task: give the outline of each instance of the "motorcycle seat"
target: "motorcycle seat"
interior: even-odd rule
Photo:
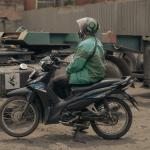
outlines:
[[[103,80],[99,82],[89,85],[90,84],[86,85],[88,84],[84,85],[72,85],[71,88],[72,92],[74,93],[88,91],[99,88],[102,88],[110,86],[115,83],[115,84],[119,83],[118,84],[123,80],[121,79],[107,79]]]

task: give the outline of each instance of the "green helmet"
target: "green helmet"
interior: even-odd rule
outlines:
[[[98,23],[94,18],[86,17],[84,18],[78,19],[77,22],[79,26],[80,31],[82,34],[91,35],[95,35],[97,32],[99,28],[99,24]]]

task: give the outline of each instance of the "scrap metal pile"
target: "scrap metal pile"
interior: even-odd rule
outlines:
[[[30,32],[25,31],[21,32],[7,33],[1,32],[0,35],[1,46],[0,51],[0,64],[10,64],[11,60],[12,57],[22,62],[33,63],[35,63],[39,61],[39,59],[40,59],[48,54],[50,54],[52,50],[57,50],[57,54],[63,57],[70,54],[72,52],[69,50],[64,51],[66,52],[62,52],[61,50],[70,48],[75,44],[77,43],[78,39],[77,35],[73,33],[63,33],[65,34],[57,33],[37,32]]]
[[[29,32],[25,30],[21,32],[7,33],[1,32],[0,35],[0,40],[2,44],[0,51],[0,64],[12,64],[11,58],[14,58],[22,62],[31,63],[38,63],[40,59],[52,53],[62,58],[64,58],[69,55],[73,53],[73,50],[75,46],[79,41],[79,36],[75,33],[60,33],[38,32]],[[124,76],[131,75],[132,72],[136,72],[136,76],[137,74],[141,79],[143,76],[143,72],[141,55],[136,55],[133,53],[142,53],[142,51],[140,51],[141,47],[139,47],[139,43],[142,39],[142,37],[130,36],[116,35],[109,31],[108,33],[102,34],[101,38],[106,52],[107,67],[108,67],[107,71],[109,72],[105,73],[112,77],[119,77]],[[140,56],[140,58],[138,57],[136,56]],[[139,74],[140,71],[140,76]]]

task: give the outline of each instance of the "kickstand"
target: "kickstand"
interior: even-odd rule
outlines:
[[[74,131],[73,136],[73,141],[76,142],[85,143],[85,141],[80,140],[78,136],[79,130],[80,132],[80,127],[78,125]]]
[[[77,140],[77,136],[79,132],[80,128],[78,126],[74,131],[73,135],[73,139],[76,141]]]

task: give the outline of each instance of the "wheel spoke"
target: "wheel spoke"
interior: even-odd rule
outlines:
[[[12,120],[10,116],[10,118],[6,117],[2,117],[7,120]]]

